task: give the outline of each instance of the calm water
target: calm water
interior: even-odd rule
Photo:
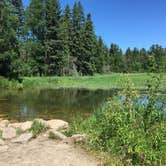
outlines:
[[[116,92],[112,90],[98,90],[94,91],[82,89],[49,89],[51,90],[45,89],[47,90],[43,90],[9,91],[0,91],[0,117],[15,121],[22,121],[31,120],[35,118],[51,119],[56,118],[65,120],[70,122],[75,116],[80,115],[83,117],[87,117],[109,97],[113,96]]]

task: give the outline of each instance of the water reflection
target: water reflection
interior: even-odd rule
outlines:
[[[19,121],[31,120],[35,118],[40,118],[49,119],[56,118],[63,119],[69,121],[78,114],[84,117],[88,116],[101,104],[109,97],[113,96],[116,92],[113,90],[98,90],[94,91],[83,89],[56,89],[32,91],[30,90],[17,92],[9,91],[5,91],[0,93],[0,115],[9,119]]]

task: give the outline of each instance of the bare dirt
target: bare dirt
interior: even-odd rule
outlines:
[[[72,143],[68,142],[62,140],[62,141],[51,140],[45,137],[41,136],[39,136],[39,137],[27,143],[23,144],[9,143],[0,147],[0,166],[97,166],[98,164],[97,160],[87,152],[79,147],[79,146]]]

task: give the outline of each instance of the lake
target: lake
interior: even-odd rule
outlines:
[[[35,90],[33,89],[31,90],[16,91],[2,90],[0,92],[0,118],[4,118],[13,121],[23,121],[32,120],[35,118],[42,118],[47,120],[50,119],[62,119],[71,122],[73,118],[79,115],[85,118],[89,116],[96,109],[108,98],[116,94],[116,90],[97,90],[75,89],[49,89]]]

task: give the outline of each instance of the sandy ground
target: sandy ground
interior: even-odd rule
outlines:
[[[80,148],[80,147],[68,142],[64,141],[59,141],[51,140],[47,138],[41,136],[25,144],[11,144],[5,145],[0,147],[0,166],[97,166],[98,164],[96,159],[90,155],[84,150]]]

